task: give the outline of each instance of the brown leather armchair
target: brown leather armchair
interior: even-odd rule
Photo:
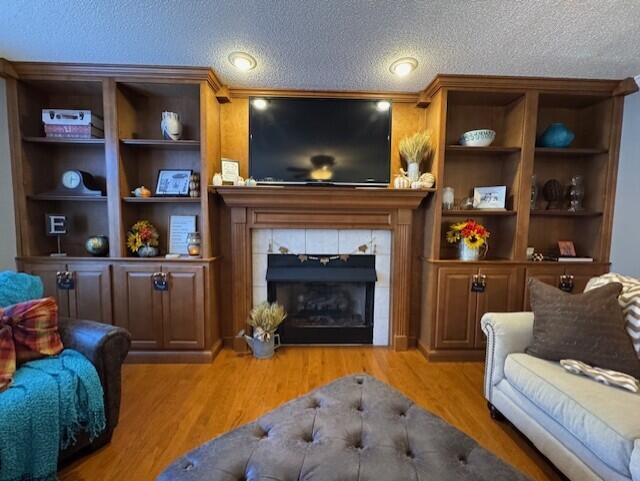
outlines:
[[[75,444],[60,452],[59,463],[62,464],[78,456],[102,447],[110,441],[114,430],[118,423],[121,399],[121,366],[128,353],[131,343],[130,335],[125,329],[92,321],[61,319],[59,327],[62,340],[65,348],[73,349],[79,352],[89,359],[95,367],[100,378],[103,387],[106,419],[106,429],[99,437],[90,442],[88,435],[84,433],[79,434]]]

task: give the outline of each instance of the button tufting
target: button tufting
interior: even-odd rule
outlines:
[[[356,406],[355,409],[360,412],[363,412],[363,408],[361,404],[360,404]]]
[[[192,462],[188,462],[183,466],[183,470],[188,471],[192,470],[195,466]]]
[[[412,459],[415,458],[415,455],[412,450],[408,449],[410,450],[407,450],[405,454],[406,454],[406,456]]]
[[[466,464],[467,460],[465,456],[463,455],[458,455],[457,460],[462,464]]]
[[[362,450],[363,448],[362,442],[363,441],[359,440],[354,443],[353,447],[358,450]]]
[[[360,385],[364,384],[363,383],[363,379],[361,378],[356,378],[356,383]]]
[[[401,417],[406,417],[406,412],[400,412],[399,415]]]
[[[308,434],[303,436],[303,441],[307,443],[311,443],[314,441],[313,434]]]

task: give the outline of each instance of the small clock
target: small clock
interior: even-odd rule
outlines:
[[[103,192],[98,186],[93,176],[87,172],[73,169],[63,172],[59,179],[58,186],[51,194],[60,195],[93,196],[102,196]]]

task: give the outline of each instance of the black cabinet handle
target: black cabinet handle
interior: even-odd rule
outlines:
[[[56,284],[58,289],[63,290],[70,290],[74,289],[75,285],[73,273],[69,271],[58,271],[56,274]]]
[[[560,276],[559,288],[563,291],[570,293],[573,291],[574,287],[574,276],[572,275],[566,275],[566,274]]]
[[[168,287],[167,274],[162,272],[156,272],[152,274],[153,286],[155,290],[162,291],[167,291]]]
[[[479,293],[485,292],[486,287],[487,279],[486,275],[482,274],[475,274],[472,278],[471,291],[474,292],[481,292]]]

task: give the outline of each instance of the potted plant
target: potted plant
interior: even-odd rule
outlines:
[[[157,229],[147,220],[140,220],[133,225],[127,234],[127,246],[130,251],[140,257],[153,257],[158,255],[159,251],[158,247],[159,243],[159,235]]]
[[[458,255],[460,260],[467,261],[479,261],[481,248],[485,251],[481,254],[484,258],[488,250],[488,244],[487,240],[491,233],[482,225],[471,219],[451,225],[447,234],[447,242],[458,245]]]
[[[251,310],[249,317],[248,324],[253,327],[253,336],[248,336],[242,330],[238,336],[244,338],[256,358],[264,359],[272,357],[275,350],[280,346],[279,335],[275,333],[278,327],[284,320],[286,316],[283,306],[276,303],[263,302]]]
[[[420,176],[420,163],[431,154],[432,149],[431,144],[431,134],[427,131],[423,131],[404,138],[400,141],[399,150],[402,157],[407,163],[407,174],[411,182],[415,182],[419,180]]]

